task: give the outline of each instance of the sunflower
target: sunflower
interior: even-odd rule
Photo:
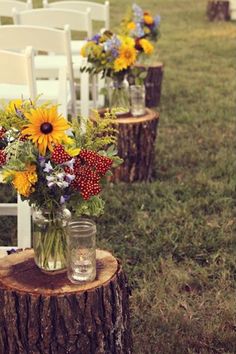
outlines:
[[[120,48],[119,53],[119,57],[115,60],[114,65],[114,70],[117,72],[126,69],[130,66],[133,65],[136,59],[136,51],[134,47],[127,45],[122,45]]]
[[[5,181],[6,180],[10,178],[14,187],[19,193],[25,197],[29,197],[30,194],[35,190],[33,186],[37,181],[38,179],[36,171],[36,166],[34,165],[28,165],[25,171],[16,171],[12,170],[4,171],[3,177]]]
[[[47,148],[50,150],[53,150],[53,144],[58,144],[67,139],[65,132],[70,126],[66,120],[58,114],[56,106],[54,106],[50,108],[42,108],[32,109],[29,113],[25,113],[26,119],[28,119],[29,123],[26,128],[22,130],[22,134],[27,136],[27,138],[33,141],[37,146],[41,155],[45,156]]]
[[[136,26],[135,22],[132,21],[127,24],[127,29],[132,31],[133,30],[137,27]]]
[[[139,42],[140,45],[144,52],[144,53],[149,55],[153,53],[154,48],[152,44],[148,40],[143,38],[144,39],[140,39]]]
[[[154,20],[152,16],[147,12],[145,12],[143,17],[144,23],[148,25],[152,25],[154,22]]]

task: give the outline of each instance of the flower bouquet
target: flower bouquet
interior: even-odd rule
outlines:
[[[108,92],[109,94],[109,102],[110,108],[115,107],[121,107],[124,109],[115,113],[119,114],[129,110],[128,81],[127,83],[126,76],[137,59],[137,52],[134,39],[128,36],[117,35],[109,31],[105,31],[101,34],[97,34],[87,41],[87,43],[82,47],[81,54],[82,56],[87,57],[89,65],[82,69],[92,74],[102,73],[102,77],[111,78],[111,86]]]
[[[135,47],[138,53],[138,59],[135,67],[132,68],[131,74],[129,77],[129,81],[133,82],[137,85],[142,85],[147,75],[147,72],[138,66],[144,63],[148,63],[150,58],[154,52],[154,47],[152,43],[157,41],[160,35],[159,25],[160,25],[160,15],[153,17],[149,11],[144,11],[141,7],[136,4],[133,4],[126,17],[122,20],[121,25],[121,32],[123,35],[127,35],[131,37],[135,40]]]
[[[36,236],[34,240],[35,260],[38,266],[47,271],[65,268],[66,264],[66,227],[71,215],[98,215],[103,212],[104,202],[100,195],[103,183],[112,166],[120,163],[120,159],[116,155],[116,151],[114,147],[115,140],[115,130],[112,126],[115,117],[114,112],[108,113],[101,119],[98,113],[95,113],[95,124],[87,119],[86,126],[86,133],[81,134],[81,125],[85,123],[80,119],[74,118],[71,123],[57,113],[57,106],[49,104],[37,106],[36,102],[16,100],[4,106],[0,111],[0,166],[4,183],[10,183],[19,194],[23,200],[27,200],[34,210],[33,217],[35,224],[33,235]]]

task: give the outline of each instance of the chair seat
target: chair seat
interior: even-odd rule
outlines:
[[[66,57],[63,55],[35,55],[35,67],[37,71],[37,76],[42,75],[46,77],[50,77],[58,74],[58,70],[62,67],[66,67]],[[72,59],[73,63],[74,71],[76,71],[76,77],[79,77],[80,71],[81,66],[83,66],[85,62],[85,60],[82,56],[78,55],[73,55]]]
[[[38,103],[40,104],[48,100],[57,102],[59,87],[58,80],[37,80],[37,89],[38,95],[42,95],[42,100],[40,97]],[[8,101],[9,100],[18,98],[23,96],[23,98],[28,99],[29,97],[29,93],[28,88],[22,85],[14,85],[14,91],[13,89],[13,85],[9,84],[0,84],[0,95],[1,99]],[[70,103],[71,99],[69,81],[67,81],[67,103]]]

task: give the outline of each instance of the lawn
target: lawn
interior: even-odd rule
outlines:
[[[156,146],[156,157],[152,183],[111,184],[105,189],[106,209],[105,214],[97,220],[98,228],[98,247],[110,250],[121,259],[129,278],[132,294],[130,299],[134,348],[134,354],[153,354],[218,353],[231,354],[236,353],[236,211],[235,201],[236,195],[235,159],[236,145],[235,132],[236,52],[236,24],[231,22],[209,23],[206,18],[206,0],[175,0],[139,0],[139,5],[161,15],[161,38],[157,44],[158,60],[164,62],[164,77],[160,110],[161,115]],[[113,29],[120,23],[125,7],[133,2],[111,0],[111,16]]]

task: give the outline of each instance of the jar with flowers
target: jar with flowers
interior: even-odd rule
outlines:
[[[110,82],[108,90],[109,104],[110,108],[116,108],[116,114],[118,115],[126,113],[130,111],[129,92],[129,85],[127,80],[127,76],[135,62],[137,57],[137,52],[135,48],[135,42],[133,38],[123,35],[118,35],[109,31],[104,31],[103,33],[97,34],[87,41],[87,43],[81,48],[81,55],[87,58],[89,66],[82,69],[92,74],[102,73],[102,77],[109,78]]]
[[[0,122],[1,132],[0,167],[4,182],[11,184],[20,195],[22,200],[27,200],[32,207],[33,227],[33,244],[35,255],[35,261],[38,267],[45,272],[56,272],[65,270],[67,261],[66,247],[68,227],[71,216],[90,215],[98,215],[103,212],[104,202],[100,195],[102,189],[101,185],[112,166],[120,163],[120,159],[116,155],[116,151],[114,147],[115,138],[113,134],[106,135],[106,131],[113,132],[115,112],[107,113],[102,120],[97,112],[95,125],[89,120],[83,121],[76,118],[69,122],[57,112],[57,107],[52,104],[38,105],[30,100],[15,100],[3,106],[0,112]],[[86,124],[86,132],[82,134],[81,126]],[[108,151],[103,148],[110,144]]]

